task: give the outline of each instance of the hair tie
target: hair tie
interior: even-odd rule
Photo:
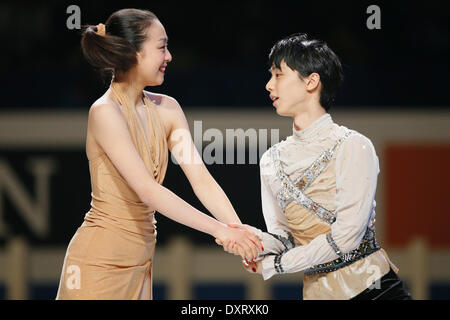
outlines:
[[[105,25],[101,23],[97,25],[97,32],[95,32],[99,35],[104,37],[105,35]]]

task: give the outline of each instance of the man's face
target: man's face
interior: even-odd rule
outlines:
[[[282,60],[279,68],[273,65],[270,69],[271,77],[266,86],[266,90],[270,92],[270,96],[277,113],[282,116],[293,116],[301,111],[307,98],[307,94],[305,81],[299,77],[298,71],[294,70],[287,66],[284,60]]]

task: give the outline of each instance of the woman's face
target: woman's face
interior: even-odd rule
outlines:
[[[138,53],[138,63],[137,65],[138,73],[145,83],[149,86],[154,86],[161,85],[164,80],[165,69],[168,63],[172,60],[172,56],[167,48],[168,38],[163,26],[159,20],[154,20],[149,28],[147,32],[148,38],[143,44],[141,49]]]

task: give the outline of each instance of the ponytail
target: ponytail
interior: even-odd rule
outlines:
[[[115,80],[118,73],[126,73],[130,68],[137,64],[137,53],[142,47],[142,45],[147,38],[147,29],[157,17],[151,12],[146,10],[130,9],[122,9],[112,14],[104,24],[94,25],[88,25],[83,27],[81,43],[83,54],[87,61],[96,69],[100,71],[103,75],[108,74],[114,74]]]
[[[131,67],[137,63],[136,51],[130,43],[125,39],[108,34],[107,29],[104,37],[97,33],[99,27],[95,26],[86,26],[82,34],[81,44],[84,57],[94,68],[100,71],[103,75],[114,72],[127,72]]]

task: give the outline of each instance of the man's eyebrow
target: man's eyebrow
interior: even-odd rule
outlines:
[[[272,66],[272,67],[269,68],[268,71],[269,72],[271,73],[275,71],[276,70],[278,70],[282,72],[282,69],[277,67]]]
[[[168,37],[163,37],[158,40],[159,41],[165,41],[167,43],[169,41]]]

